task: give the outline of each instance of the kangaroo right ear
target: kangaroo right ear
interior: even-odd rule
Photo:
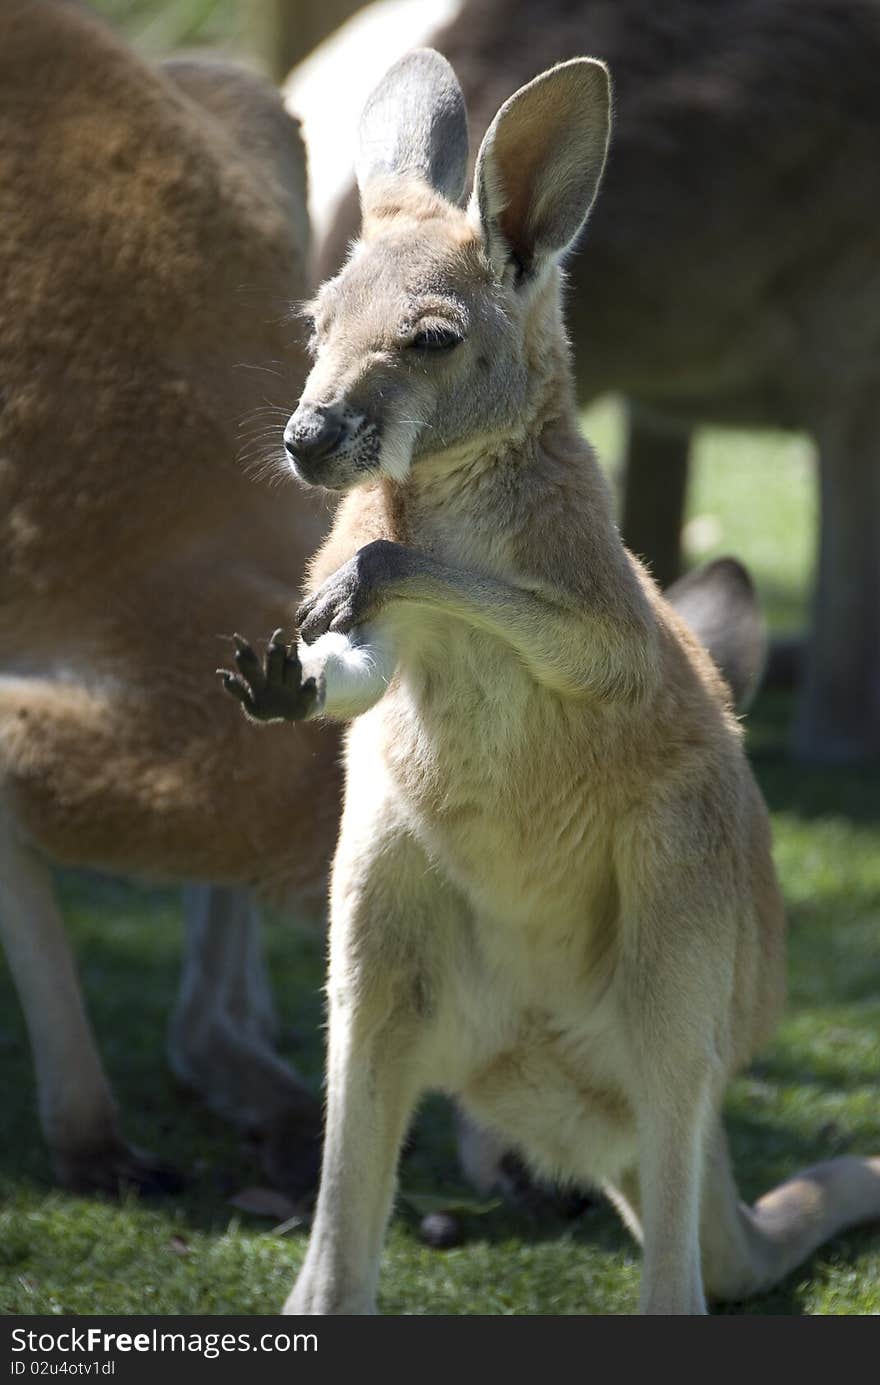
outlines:
[[[746,568],[734,558],[724,557],[713,561],[685,575],[664,592],[665,598],[691,627],[712,657],[731,689],[736,709],[742,713],[750,704],[760,683],[767,656],[767,633],[754,585]]]
[[[468,153],[468,131],[464,97],[452,67],[433,49],[418,49],[408,54],[392,66],[368,100],[359,125],[356,171],[362,202],[373,179],[399,175],[420,177],[435,191],[457,204],[464,190]]]
[[[580,230],[596,196],[605,161],[610,131],[610,79],[606,66],[596,59],[580,58],[557,65],[518,90],[499,110],[482,142],[477,161],[470,213],[479,223],[486,247],[500,279],[513,266],[517,281],[532,278],[571,244]]]

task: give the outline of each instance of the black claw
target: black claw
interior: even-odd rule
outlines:
[[[276,630],[267,646],[265,668],[266,681],[270,684],[280,685],[284,683],[285,666],[288,656],[288,651],[283,639],[283,634],[281,630]]]
[[[246,682],[256,689],[262,686],[265,680],[262,667],[259,658],[249,643],[240,636],[236,635],[233,637],[235,644],[235,664]]]
[[[294,690],[300,687],[302,680],[302,673],[301,664],[298,656],[296,639],[294,640],[287,652],[282,671],[282,680],[285,688]]]
[[[254,708],[253,698],[251,690],[241,677],[225,669],[216,669],[217,674],[221,677],[225,690],[239,701],[247,710],[252,712]]]

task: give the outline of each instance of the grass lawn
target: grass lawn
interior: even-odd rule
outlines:
[[[62,890],[90,1008],[132,1139],[178,1164],[191,1175],[188,1190],[178,1197],[151,1202],[77,1198],[54,1190],[37,1123],[31,1070],[24,1028],[6,970],[0,970],[0,1080],[7,1136],[0,1159],[0,1311],[7,1313],[270,1313],[278,1310],[305,1250],[304,1231],[275,1235],[270,1223],[232,1209],[229,1195],[260,1179],[238,1139],[176,1087],[162,1060],[163,1034],[177,979],[181,923],[177,895],[73,872],[62,875]],[[790,916],[790,1004],[776,1043],[730,1092],[728,1116],[742,1191],[749,1199],[804,1164],[843,1150],[880,1151],[880,780],[875,772],[808,771],[787,761],[784,744],[789,708],[785,697],[765,696],[750,716],[753,760],[773,813],[777,856]],[[412,1205],[401,1199],[385,1256],[380,1302],[385,1313],[526,1314],[633,1312],[638,1300],[639,1256],[611,1211],[599,1203],[572,1221],[542,1222],[498,1207],[466,1217],[467,1243],[439,1253],[420,1244]],[[775,627],[789,628],[802,622],[812,528],[813,482],[810,451],[800,439],[711,433],[701,443],[687,534],[694,559],[722,550],[736,550],[753,565]],[[838,1238],[771,1295],[743,1306],[748,1312],[857,1314],[880,1312],[880,1230]],[[271,962],[286,1025],[286,1049],[319,1089],[322,941],[277,921],[268,932]],[[422,1110],[401,1178],[404,1198],[430,1193],[452,1200],[466,1193],[458,1177],[447,1109],[435,1100]],[[613,409],[591,414],[587,428],[613,466],[619,438]]]

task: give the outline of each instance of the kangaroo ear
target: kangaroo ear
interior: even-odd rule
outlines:
[[[440,54],[431,49],[416,49],[394,64],[368,99],[359,126],[356,172],[362,201],[373,179],[413,174],[455,204],[463,194],[468,156],[468,132],[464,97],[452,67]]]
[[[737,711],[744,711],[751,702],[760,683],[767,657],[767,633],[754,585],[746,568],[734,558],[726,557],[711,562],[685,575],[664,592],[665,598],[691,627],[711,655],[731,689]]]
[[[547,263],[567,249],[580,231],[596,195],[605,161],[610,131],[610,79],[606,66],[596,59],[580,58],[557,65],[518,90],[499,110],[483,140],[477,161],[471,211],[479,221],[487,249],[500,278],[512,263],[517,281],[536,276]]]

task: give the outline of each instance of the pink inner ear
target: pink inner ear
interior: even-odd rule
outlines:
[[[541,170],[556,138],[561,134],[558,109],[543,110],[544,103],[533,102],[534,109],[521,112],[513,110],[497,131],[493,152],[505,199],[505,204],[498,218],[500,228],[518,260],[526,267],[531,261],[534,245],[534,204],[542,201]]]
[[[533,180],[540,166],[540,159],[534,150],[530,157],[524,157],[517,168],[515,177],[511,178],[504,172],[502,179],[506,200],[505,205],[498,218],[500,228],[513,253],[523,266],[527,267],[532,257],[534,239],[529,233],[530,192],[533,186]]]
[[[562,249],[586,212],[602,167],[607,130],[607,77],[598,65],[577,64],[574,70],[555,70],[537,85],[524,88],[501,113],[492,140],[491,162],[503,204],[497,215],[498,226],[520,263],[528,267],[543,240]]]

